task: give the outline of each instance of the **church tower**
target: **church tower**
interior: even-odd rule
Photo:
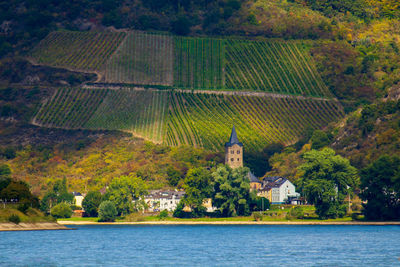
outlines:
[[[225,145],[225,164],[229,166],[234,169],[234,168],[243,167],[243,144],[239,142],[235,128],[235,126],[233,126],[229,142],[228,141]]]

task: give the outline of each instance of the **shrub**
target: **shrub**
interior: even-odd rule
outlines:
[[[262,221],[263,218],[261,213],[257,212],[255,212],[254,211],[253,216],[254,221]]]
[[[168,211],[166,210],[164,210],[160,212],[159,216],[158,216],[160,220],[162,220],[168,217],[169,215],[168,216]]]
[[[301,206],[297,206],[293,208],[289,211],[289,212],[286,217],[288,218],[286,219],[303,219],[304,217],[304,211],[302,207]]]
[[[99,221],[102,222],[114,222],[117,215],[117,211],[115,205],[112,201],[104,201],[100,204],[99,209]]]
[[[69,205],[63,202],[62,202],[53,207],[50,211],[50,213],[53,217],[58,218],[70,218],[73,212]]]
[[[10,217],[9,215],[8,221],[13,223],[15,224],[19,224],[21,221],[20,217],[18,215],[14,214],[13,213]]]

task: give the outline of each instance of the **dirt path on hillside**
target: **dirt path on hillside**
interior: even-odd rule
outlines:
[[[172,91],[184,93],[207,94],[223,95],[244,96],[266,97],[277,98],[285,98],[305,100],[310,99],[320,101],[331,101],[338,102],[337,98],[329,98],[308,96],[294,95],[281,94],[277,93],[265,92],[243,91],[233,91],[211,90],[198,90],[176,89],[167,89],[147,88],[139,86],[131,87],[115,85],[108,85],[104,84],[98,85],[90,84],[90,85],[86,84],[81,87],[89,89],[102,89],[121,90],[125,89],[141,91],[145,90],[160,91]]]

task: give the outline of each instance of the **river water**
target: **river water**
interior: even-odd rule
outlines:
[[[214,225],[184,226],[143,226],[121,225],[90,225],[86,226],[74,226],[77,230],[63,231],[0,232],[0,266],[362,266],[400,266],[400,226],[274,226],[268,225],[218,226]]]

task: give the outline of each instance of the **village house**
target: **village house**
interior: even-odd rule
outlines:
[[[286,178],[278,176],[273,177],[265,177],[262,182],[262,189],[258,191],[257,195],[260,196],[265,197],[273,204],[279,204],[290,203],[292,199],[296,199],[301,195],[295,191],[295,186]]]
[[[184,191],[160,190],[151,190],[148,195],[146,195],[144,199],[147,206],[147,211],[152,212],[166,210],[170,211],[174,211],[182,198],[185,194],[185,192]]]
[[[74,196],[74,200],[75,206],[80,207],[82,207],[82,204],[84,197],[81,193],[77,192],[72,192],[73,196]]]

